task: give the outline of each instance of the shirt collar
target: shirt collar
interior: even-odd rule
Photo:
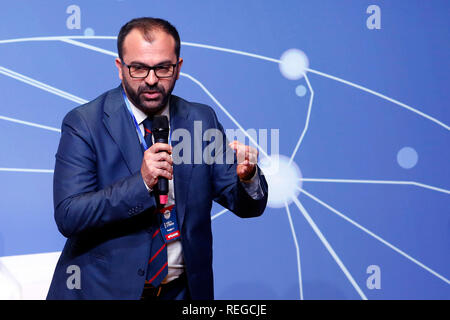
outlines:
[[[127,97],[126,97],[131,107],[132,112],[138,124],[141,125],[143,121],[147,118],[147,114],[146,114],[141,110],[134,105],[130,100],[127,95]],[[157,115],[163,115],[167,116],[167,117],[170,122],[170,117],[169,106],[170,96],[168,100],[168,101],[162,110],[157,113]]]

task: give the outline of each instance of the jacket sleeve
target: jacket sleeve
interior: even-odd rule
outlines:
[[[247,192],[239,178],[236,171],[237,163],[237,158],[233,151],[228,145],[229,142],[225,135],[223,127],[219,122],[212,108],[214,127],[220,131],[223,138],[222,149],[216,155],[216,159],[212,166],[212,180],[214,200],[238,216],[243,218],[260,216],[264,211],[267,203],[268,193],[268,185],[259,167],[257,169],[258,180],[264,196],[255,199]],[[217,161],[220,156],[222,159]]]
[[[89,129],[81,114],[75,109],[68,114],[63,120],[61,137],[56,157],[53,185],[54,208],[55,220],[59,230],[65,237],[71,237],[89,229],[100,227],[111,222],[116,222],[130,217],[156,205],[153,194],[148,192],[139,171],[131,176],[124,178],[102,189],[98,190],[96,152],[90,134]]]

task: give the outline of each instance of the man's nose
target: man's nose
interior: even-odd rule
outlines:
[[[148,85],[152,86],[158,82],[159,78],[156,76],[155,72],[156,71],[152,69],[149,73],[145,79],[145,81]]]

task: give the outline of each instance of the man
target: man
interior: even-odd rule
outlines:
[[[261,215],[267,203],[267,184],[256,163],[257,151],[236,141],[228,145],[223,130],[213,110],[208,106],[188,102],[171,94],[183,63],[180,57],[180,40],[177,30],[167,21],[153,18],[141,18],[132,20],[122,27],[118,37],[118,57],[115,62],[122,82],[118,88],[108,91],[96,99],[69,112],[63,121],[60,144],[57,152],[54,176],[54,196],[55,218],[58,228],[67,240],[57,265],[47,299],[213,299],[212,242],[210,211],[213,199],[241,217],[252,217]],[[201,123],[200,137],[208,129],[219,130],[225,146],[214,151],[214,163],[175,162],[176,129],[195,135],[199,129],[194,122]],[[153,143],[150,122],[159,115],[165,115],[169,118],[172,140],[169,144]],[[169,182],[168,202],[161,201],[157,181],[165,177]],[[232,163],[221,161],[233,150]],[[183,156],[193,156],[190,147],[182,150]],[[204,151],[207,141],[202,141],[200,151]]]

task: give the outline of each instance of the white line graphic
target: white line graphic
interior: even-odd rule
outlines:
[[[311,93],[310,95],[310,99],[308,109],[305,126],[301,135],[298,141],[290,158],[288,165],[291,165],[292,162],[302,142],[308,128],[310,120],[310,116],[314,97],[314,92],[307,76],[305,72],[304,76],[309,89]]]
[[[215,219],[228,211],[230,210],[227,209],[225,209],[216,214],[211,217],[211,221]]]
[[[61,132],[61,130],[57,128],[52,127],[38,124],[36,123],[20,120],[13,118],[2,116],[0,116],[0,119],[3,120],[21,124],[25,125],[39,128],[43,129],[57,132]]]
[[[0,44],[14,43],[25,42],[31,42],[52,41],[58,41],[70,39],[80,39],[87,40],[100,39],[115,40],[118,38],[115,36],[50,36],[46,37],[34,37],[22,38],[10,39],[0,40]]]
[[[0,168],[0,171],[5,172],[24,172],[31,173],[29,172],[36,173],[53,173],[54,171],[55,170],[41,169],[33,169],[15,168]]]
[[[301,204],[297,198],[291,197],[307,221],[310,225],[325,247],[338,265],[352,285],[364,301],[368,299],[367,298],[354,279],[339,257],[337,255],[318,227]]]
[[[364,180],[342,179],[328,179],[306,178],[301,178],[300,181],[309,182],[314,182],[337,183],[345,183],[368,184],[382,184],[405,185],[410,185],[428,189],[448,194],[450,194],[450,190],[448,190],[412,181],[401,181],[379,180]]]
[[[88,101],[56,88],[48,85],[44,83],[21,74],[6,68],[0,66],[0,73],[7,76],[15,79],[30,85],[48,92],[79,104],[83,104],[88,102]],[[43,129],[57,132],[61,132],[60,129],[31,122],[8,117],[4,116],[0,116],[0,119],[3,120]]]
[[[306,69],[309,71],[316,74],[348,85],[364,91],[386,100],[404,108],[417,114],[429,120],[434,122],[444,128],[450,131],[450,127],[442,122],[422,112],[403,103],[397,100],[387,97],[387,96],[372,90],[365,87],[343,79],[312,69]]]
[[[98,52],[115,57],[118,57],[118,54],[112,51],[111,51],[97,47],[97,46],[90,45],[77,41],[69,39],[61,39],[61,41],[70,44],[84,48]]]
[[[38,88],[49,92],[56,95],[77,103],[82,104],[86,103],[88,101],[78,97],[56,88],[48,85],[37,80],[33,79],[21,74],[0,66],[0,73],[5,75]]]
[[[297,264],[298,279],[299,283],[300,296],[300,300],[304,300],[303,293],[302,277],[301,268],[301,263],[300,256],[299,247],[295,231],[292,220],[290,211],[288,206],[286,202],[285,204],[286,212],[287,214],[294,242],[296,248]]]
[[[345,220],[349,222],[358,228],[395,251],[419,266],[442,280],[448,284],[450,284],[450,281],[446,278],[412,257],[393,245],[364,227],[359,224],[346,216],[337,210],[327,204],[306,191],[306,190],[298,188],[300,191],[307,196],[312,199],[339,216]]]
[[[250,57],[262,60],[264,60],[276,63],[280,63],[281,61],[277,59],[272,58],[256,54],[245,52],[243,51],[230,49],[216,46],[202,44],[189,42],[182,41],[181,44],[187,46],[203,48],[208,49],[236,54]]]

